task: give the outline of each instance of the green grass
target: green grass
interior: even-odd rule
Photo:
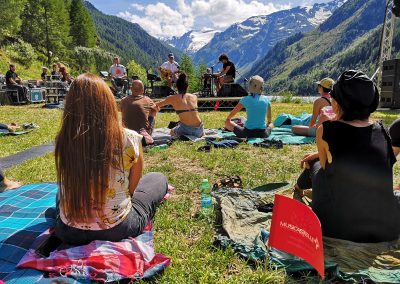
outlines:
[[[285,275],[283,271],[271,271],[262,264],[251,266],[234,255],[231,250],[221,250],[213,247],[213,225],[206,219],[198,217],[200,193],[198,189],[201,179],[207,178],[212,181],[223,175],[239,175],[243,180],[245,188],[249,188],[269,182],[294,181],[300,173],[299,160],[304,154],[315,150],[315,145],[293,146],[286,146],[281,150],[266,149],[243,145],[236,150],[226,149],[214,149],[209,153],[200,153],[195,150],[205,143],[177,142],[166,150],[154,153],[145,153],[146,172],[159,171],[164,173],[176,190],[171,199],[161,206],[156,215],[154,227],[155,245],[157,251],[171,257],[171,266],[161,275],[154,279],[152,283],[274,283],[295,282]],[[13,137],[0,137],[0,152],[2,157],[45,142],[53,141],[60,125],[61,111],[43,109],[38,106],[22,106],[20,107],[0,107],[0,122],[33,122],[40,125],[40,129],[26,135]],[[50,154],[24,163],[7,171],[6,174],[25,183],[56,181],[54,155]],[[298,114],[304,111],[310,112],[312,108],[311,104],[284,104],[274,103],[273,108],[273,117],[282,112]],[[208,112],[200,114],[207,127],[222,127],[227,112]],[[166,126],[169,121],[178,120],[175,113],[162,113],[157,118],[157,127]],[[388,126],[398,115],[394,112],[377,112],[374,117],[383,120]],[[395,166],[395,178],[398,183],[399,169]],[[308,278],[306,282],[316,281]]]

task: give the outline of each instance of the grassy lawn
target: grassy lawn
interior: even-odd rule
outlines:
[[[205,143],[176,142],[167,150],[155,153],[145,153],[146,172],[155,171],[163,172],[169,179],[170,183],[176,187],[173,197],[159,208],[154,225],[155,246],[158,252],[165,254],[171,258],[171,266],[160,276],[155,279],[153,283],[276,283],[291,282],[282,271],[270,271],[262,265],[251,267],[228,250],[220,250],[213,247],[213,226],[207,220],[196,217],[199,209],[200,194],[198,189],[201,179],[206,178],[212,181],[223,175],[240,175],[247,189],[269,182],[294,181],[300,172],[299,161],[306,153],[315,150],[315,145],[295,146],[286,146],[280,150],[258,148],[242,144],[237,150],[225,149],[214,149],[209,153],[200,153],[195,150]],[[0,137],[0,158],[40,144],[53,141],[59,129],[62,111],[43,109],[38,106],[22,106],[20,107],[0,107],[0,122],[9,122],[14,121],[18,123],[31,122],[38,124],[40,128],[26,135],[5,137]],[[25,183],[56,181],[53,153],[24,163],[5,172],[10,177],[20,180]],[[273,117],[282,112],[298,114],[304,111],[311,112],[312,104],[285,104],[273,103]],[[223,112],[200,113],[207,128],[222,127],[227,113]],[[386,126],[398,117],[397,112],[377,112],[373,117],[383,120]],[[157,118],[157,127],[166,126],[169,121],[177,120],[175,113],[162,113]],[[399,167],[395,166],[395,181],[399,183]]]

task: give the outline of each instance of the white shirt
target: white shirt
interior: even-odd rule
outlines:
[[[122,65],[121,64],[115,65],[115,64],[110,67],[109,72],[112,76],[113,77],[118,78],[122,78],[125,74],[126,76],[126,68]]]
[[[168,70],[169,70],[173,73],[177,72],[178,70],[179,72],[179,64],[175,61],[172,62],[174,63],[170,63],[169,61],[165,62],[161,65],[161,68]]]

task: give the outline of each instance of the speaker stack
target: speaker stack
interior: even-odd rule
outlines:
[[[380,107],[389,108],[400,108],[400,59],[394,59],[388,60],[383,62],[382,76],[381,85],[381,90]]]
[[[244,88],[240,85],[238,84],[232,83],[230,84],[224,84],[221,88],[217,94],[217,97],[242,97],[248,95],[248,94]]]

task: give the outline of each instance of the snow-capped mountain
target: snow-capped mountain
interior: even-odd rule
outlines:
[[[307,32],[314,29],[332,15],[333,11],[342,5],[346,0],[335,0],[331,2],[304,7],[297,7],[287,10],[280,11],[267,15],[252,17],[240,23],[236,23],[224,31],[215,35],[210,42],[194,54],[194,61],[199,63],[201,59],[208,64],[216,62],[219,54],[223,53],[227,53],[234,63],[243,71],[248,70],[258,59],[263,58],[272,47],[278,42],[300,32]]]
[[[200,31],[190,31],[186,33],[180,37],[173,37],[170,39],[165,39],[164,41],[176,48],[180,50],[189,54],[193,54],[210,42],[214,36],[219,31],[211,29],[207,29]]]

